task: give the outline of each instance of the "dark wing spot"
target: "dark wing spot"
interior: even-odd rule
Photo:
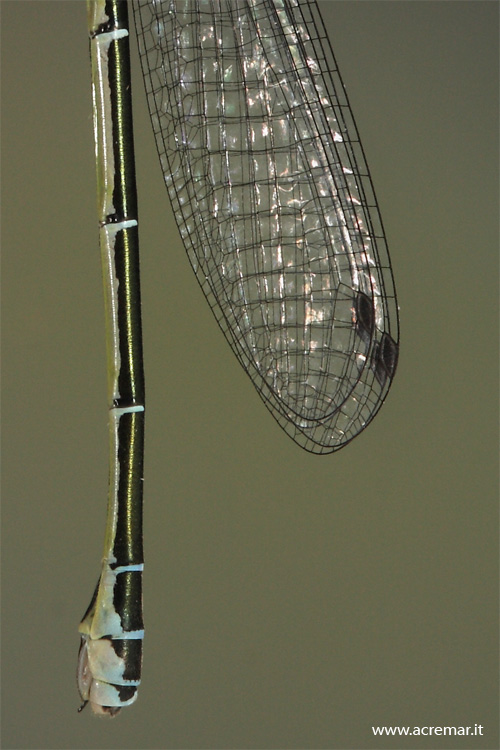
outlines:
[[[395,372],[397,364],[398,354],[398,346],[388,333],[384,333],[380,342],[374,348],[372,358],[372,366],[378,381],[383,388],[387,379],[391,379]]]
[[[363,292],[358,292],[355,300],[356,332],[366,344],[370,343],[372,337],[374,326],[374,308],[372,300]]]

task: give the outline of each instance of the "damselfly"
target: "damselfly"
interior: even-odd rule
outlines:
[[[398,358],[398,311],[387,245],[368,168],[345,91],[315,0],[134,0],[133,7],[151,117],[166,185],[189,259],[218,324],[269,411],[298,445],[313,453],[330,453],[343,447],[365,428],[382,405],[392,382]],[[91,603],[82,622],[78,681],[82,700],[100,714],[113,715],[136,699],[142,656],[142,509],[144,401],[137,230],[126,3],[116,0],[88,2],[98,183],[98,201],[107,319],[111,462],[107,528],[102,572]]]

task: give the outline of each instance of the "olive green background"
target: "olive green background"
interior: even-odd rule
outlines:
[[[179,239],[162,181],[137,66],[134,77],[142,250],[143,308],[148,405],[145,499],[145,652],[142,683],[137,704],[109,723],[77,711],[79,702],[74,679],[78,646],[77,626],[97,582],[104,530],[107,481],[107,428],[104,323],[96,218],[90,88],[85,5],[81,2],[2,2],[3,504],[3,748],[497,748],[497,432],[498,4],[494,2],[321,2],[321,6],[358,123],[388,233],[401,309],[402,344],[398,373],[385,406],[366,432],[338,454],[318,458],[301,451],[275,424],[229,350],[201,294]],[[373,737],[372,725],[468,725],[483,724],[484,737],[382,739]]]

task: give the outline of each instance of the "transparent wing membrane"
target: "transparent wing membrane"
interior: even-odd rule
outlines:
[[[140,0],[133,4],[151,117],[165,180],[180,231],[193,269],[222,331],[263,400],[282,428],[302,447],[318,454],[340,449],[366,427],[385,400],[397,363],[399,334],[397,304],[386,241],[367,165],[344,89],[316,3],[309,0]]]

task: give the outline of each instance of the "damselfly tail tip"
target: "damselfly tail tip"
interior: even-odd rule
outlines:
[[[89,640],[87,636],[82,635],[79,653],[77,675],[77,684],[82,703],[78,710],[80,714],[89,703],[94,715],[111,718],[117,715],[121,709],[121,705],[103,705],[103,701],[99,700],[99,696],[108,695],[111,690],[119,691],[119,687],[108,684],[95,678],[93,673],[89,656]]]

